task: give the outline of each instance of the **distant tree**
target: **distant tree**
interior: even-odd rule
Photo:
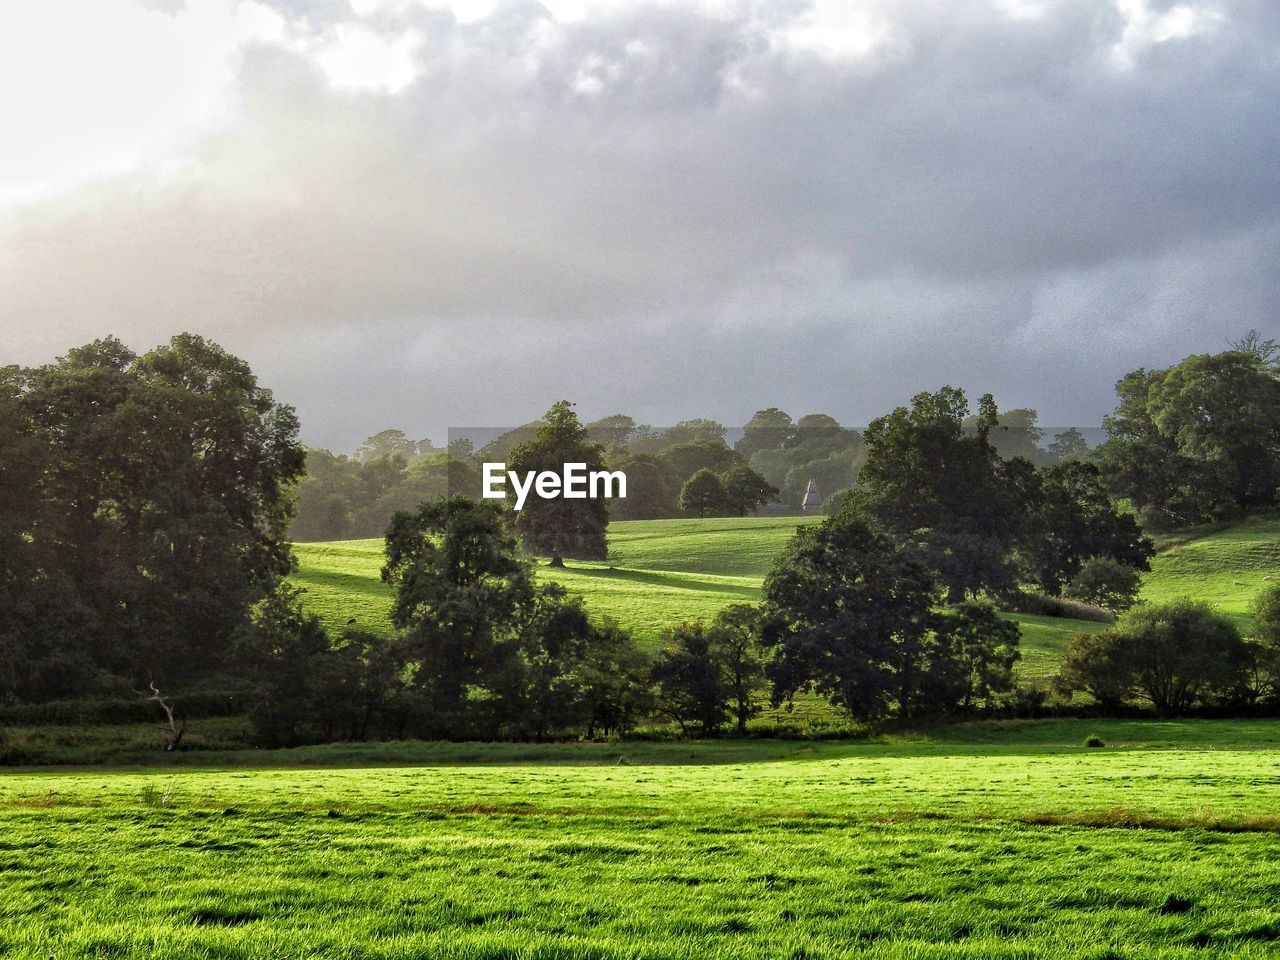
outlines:
[[[658,464],[653,454],[643,453],[625,456],[609,464],[609,469],[622,471],[627,476],[627,496],[614,501],[609,505],[610,519],[659,519],[677,515],[679,487],[670,480],[667,474]]]
[[[660,439],[663,448],[682,444],[703,442],[724,444],[727,428],[717,421],[702,418],[682,421],[662,432]]]
[[[1130,514],[1119,511],[1110,499],[1104,479],[1095,464],[1069,459],[1040,471],[1029,489],[1032,493],[1030,514],[1024,522],[1020,550],[1032,575],[1046,593],[1057,597],[1066,582],[1077,576],[1090,558],[1106,558],[1135,570],[1147,571],[1155,548]]]
[[[656,461],[666,472],[670,480],[679,487],[699,470],[706,469],[720,475],[733,466],[743,462],[742,458],[721,441],[699,440],[667,447],[657,454]]]
[[[743,435],[734,445],[735,451],[744,458],[748,458],[758,451],[784,447],[794,439],[797,428],[790,415],[778,408],[772,407],[764,410],[757,411],[744,427]]]
[[[1078,636],[1066,651],[1058,682],[1061,689],[1087,689],[1105,705],[1113,705],[1135,688],[1162,714],[1179,713],[1201,704],[1239,699],[1248,681],[1251,652],[1232,621],[1200,601],[1180,600],[1168,603],[1141,605],[1129,611],[1112,628],[1087,639]]]
[[[586,429],[590,440],[601,445],[607,449],[614,447],[625,447],[630,439],[640,430],[648,428],[638,427],[633,417],[622,414],[615,414],[587,424]]]
[[[989,428],[988,439],[1000,457],[1007,460],[1016,457],[1020,457],[1038,466],[1046,464],[1049,459],[1047,452],[1040,444],[1044,437],[1044,430],[1039,426],[1038,411],[1027,408],[1015,408],[999,413],[995,423]],[[964,428],[975,433],[979,429],[978,416],[965,417]]]
[[[1140,577],[1137,569],[1108,557],[1093,557],[1086,561],[1072,579],[1065,592],[1068,597],[1098,606],[1118,613],[1126,611],[1136,603],[1140,588]]]
[[[720,478],[711,470],[704,468],[694,473],[680,490],[679,505],[681,509],[701,517],[708,517],[724,509],[726,504],[726,491]]]
[[[1089,444],[1081,431],[1073,426],[1057,433],[1048,448],[1050,459],[1054,462],[1084,458],[1090,451]]]
[[[711,633],[700,623],[687,623],[664,633],[662,648],[653,664],[651,675],[658,692],[658,707],[661,712],[675,720],[686,734],[692,725],[701,736],[714,736],[723,725],[729,713],[729,692]]]
[[[564,497],[546,498],[531,495],[514,517],[514,525],[529,553],[551,557],[552,566],[562,565],[564,557],[583,559],[603,559],[607,556],[606,531],[608,520],[608,505],[602,497],[570,499]],[[561,473],[566,463],[583,463],[587,472],[603,470],[604,465],[603,450],[598,444],[592,443],[569,402],[560,400],[550,408],[537,428],[533,439],[514,447],[508,461],[508,469],[520,473],[547,471]]]
[[[464,462],[472,460],[476,453],[473,441],[463,436],[449,440],[446,448],[447,454],[450,459]]]
[[[738,464],[727,471],[720,477],[723,489],[723,507],[730,513],[737,516],[743,516],[754,512],[778,494],[779,490],[745,464]]]
[[[378,458],[398,457],[406,462],[414,458],[418,453],[418,444],[407,436],[403,431],[396,429],[387,429],[367,438],[356,451],[355,459],[361,463]]]

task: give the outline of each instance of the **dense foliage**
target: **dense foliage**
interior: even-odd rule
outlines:
[[[805,689],[815,689],[859,719],[903,718],[942,713],[986,702],[1012,687],[1012,667],[1018,656],[1018,628],[982,605],[965,605],[938,613],[935,608],[939,588],[929,570],[912,552],[877,530],[855,510],[845,510],[819,526],[802,529],[764,582],[763,642],[776,651],[768,670],[776,699],[788,698]]]
[[[1235,349],[1215,355],[1196,355],[1168,369],[1133,371],[1115,386],[1121,403],[1105,421],[1109,439],[1097,451],[1116,492],[1130,499],[1148,520],[1167,526],[1238,516],[1275,505],[1280,481],[1280,380],[1269,355],[1260,349]]]
[[[304,467],[295,415],[258,384],[247,365],[206,340],[185,334],[139,357],[114,338],[93,342],[44,367],[0,369],[0,637],[3,694],[35,699],[164,684],[226,671],[236,633],[246,626],[251,606],[272,592],[292,565],[285,533],[291,513],[290,489]]]

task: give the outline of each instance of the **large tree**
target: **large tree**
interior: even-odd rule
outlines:
[[[761,633],[763,643],[776,651],[766,669],[774,685],[774,700],[789,699],[802,690],[815,689],[858,719],[870,721],[966,709],[1012,687],[1012,664],[1018,658],[1018,629],[984,605],[964,604],[939,612],[934,609],[938,589],[927,567],[912,552],[877,530],[853,509],[847,508],[819,525],[801,528],[764,581]]]
[[[570,599],[560,585],[534,583],[532,565],[522,554],[498,504],[456,497],[422,505],[415,513],[396,513],[386,537],[387,562],[382,576],[397,589],[391,620],[402,632],[395,644],[404,679],[418,709],[411,731],[428,736],[538,739],[562,730],[624,729],[635,720],[637,656],[629,636],[615,627],[594,627],[578,599]]]
[[[185,333],[140,357],[112,338],[91,343],[42,368],[6,371],[2,415],[27,453],[27,493],[2,505],[12,530],[20,530],[26,556],[41,558],[38,584],[1,598],[0,621],[30,619],[43,591],[55,589],[58,609],[38,614],[62,622],[71,613],[80,621],[73,635],[55,640],[37,623],[30,636],[43,647],[26,651],[35,663],[46,657],[71,658],[122,684],[166,683],[227,667],[230,644],[254,603],[271,592],[291,568],[292,556],[284,534],[292,511],[291,489],[304,464],[295,415],[260,387],[248,366],[206,340]]]
[[[1003,461],[987,437],[999,418],[991,396],[982,397],[978,415],[966,428],[969,407],[963,390],[946,386],[935,393],[919,393],[910,404],[872,422],[864,435],[868,455],[854,492],[857,503],[879,526],[916,552],[947,588],[951,601],[960,601],[966,594],[1011,588],[1016,578],[1011,552],[1022,530],[1034,481],[1034,467],[1022,457]]]
[[[1274,506],[1280,481],[1280,381],[1263,353],[1253,350],[1231,350],[1215,355],[1195,355],[1166,370],[1136,370],[1117,382],[1118,407],[1104,422],[1109,438],[1097,451],[1116,492],[1126,497],[1157,521],[1188,524]]]
[[[580,559],[603,559],[607,556],[606,533],[609,513],[605,499],[598,497],[571,499],[561,496],[547,498],[531,495],[514,515],[514,525],[529,553],[551,557],[552,565],[561,565],[564,557]],[[538,425],[532,439],[515,447],[508,461],[508,469],[519,473],[550,471],[560,475],[567,463],[582,463],[588,472],[604,470],[603,448],[592,442],[569,401],[559,401],[552,406]]]
[[[1067,460],[1040,471],[1034,485],[1034,502],[1021,539],[1020,552],[1026,560],[1029,573],[1047,594],[1060,595],[1064,585],[1078,574],[1090,558],[1105,558],[1135,570],[1146,571],[1155,551],[1132,515],[1118,510],[1109,497],[1105,481],[1096,465],[1078,460]]]

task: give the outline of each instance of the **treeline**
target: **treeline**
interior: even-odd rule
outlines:
[[[386,433],[362,451],[354,483],[391,515],[376,532],[386,540],[385,579],[395,588],[394,637],[328,632],[281,583],[293,566],[286,534],[305,460],[295,415],[258,385],[247,365],[201,338],[183,335],[142,356],[109,339],[89,344],[44,367],[0,369],[0,695],[11,704],[98,697],[213,699],[220,688],[244,705],[263,744],[410,736],[528,738],[617,735],[660,718],[702,735],[742,727],[762,708],[813,690],[861,722],[952,715],[1021,701],[1011,672],[1018,655],[1017,631],[994,608],[1084,612],[1106,619],[1131,607],[1153,549],[1138,521],[1208,520],[1274,506],[1280,467],[1280,406],[1273,345],[1253,337],[1222,354],[1124,378],[1106,445],[1091,455],[1069,434],[1055,438],[1055,453],[1011,430],[989,395],[972,411],[963,391],[948,387],[920,394],[855,435],[834,424],[765,411],[731,448],[720,425],[693,420],[658,437],[619,418],[584,426],[564,401],[529,428],[501,437],[503,449],[436,451]],[[821,525],[802,529],[765,580],[762,603],[673,631],[651,661],[617,625],[594,622],[579,601],[533,578],[530,556],[603,557],[608,510],[600,500],[536,500],[518,514],[456,492],[482,456],[532,470],[578,461],[686,478],[674,495],[693,510],[689,485],[706,470],[727,491],[735,475],[760,487],[793,459],[804,468],[855,449],[859,467]],[[1107,710],[1142,701],[1166,711],[1272,705],[1280,692],[1272,609],[1258,610],[1259,633],[1249,639],[1204,605],[1136,606],[1107,631],[1073,642],[1057,686],[1064,696],[1085,691]]]
[[[627,473],[629,495],[608,505],[611,519],[657,519],[687,516],[740,516],[766,510],[783,514],[798,513],[811,481],[819,492],[824,512],[854,485],[867,453],[862,434],[821,413],[794,418],[776,407],[758,411],[731,444],[726,425],[707,419],[688,420],[660,431],[620,414],[584,424],[589,440],[601,447],[604,467]],[[538,420],[499,435],[477,448],[468,440],[456,440],[447,448],[436,447],[429,440],[413,441],[401,430],[387,429],[366,439],[352,457],[317,448],[308,449],[307,472],[297,489],[297,515],[289,533],[298,542],[379,537],[392,514],[431,498],[456,494],[479,497],[482,462],[507,462],[513,450],[533,437]],[[1016,409],[1001,413],[994,445],[1003,457],[1021,456],[1040,466],[1086,454],[1089,446],[1078,430],[1065,431],[1049,439],[1034,410]]]
[[[850,510],[801,530],[766,581],[762,604],[730,606],[710,624],[690,623],[667,632],[659,655],[650,660],[617,624],[592,622],[580,601],[555,584],[540,584],[500,506],[454,496],[396,515],[387,534],[384,578],[396,588],[392,619],[398,633],[389,639],[348,630],[333,643],[318,619],[305,613],[297,597],[281,593],[258,608],[244,661],[261,680],[249,712],[260,743],[271,745],[374,738],[533,739],[624,735],[643,724],[674,722],[686,735],[713,736],[732,726],[740,735],[765,705],[786,702],[803,690],[817,690],[851,717],[863,721],[959,714],[999,703],[1014,693],[1013,666],[1018,658],[1018,629],[987,604],[973,602],[938,609],[939,586],[919,560]]]

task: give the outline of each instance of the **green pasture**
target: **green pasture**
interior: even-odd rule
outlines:
[[[581,596],[594,616],[611,618],[633,630],[642,644],[653,648],[663,630],[688,620],[709,619],[727,604],[757,600],[761,579],[799,524],[818,522],[818,517],[620,521],[609,525],[610,560],[600,563],[570,561],[563,571],[539,567],[539,576],[554,579]],[[1192,532],[1165,539],[1143,583],[1143,599],[1159,601],[1188,595],[1207,600],[1248,628],[1248,605],[1273,575],[1280,578],[1280,520],[1252,520],[1226,529]],[[293,581],[306,590],[306,604],[336,629],[349,624],[378,632],[389,631],[390,589],[379,580],[383,545],[380,539],[296,545],[300,568]],[[1101,629],[1097,622],[1018,614],[1010,616],[1022,626],[1023,676],[1042,677],[1053,674],[1057,656],[1075,632]]]
[[[419,766],[7,774],[0,777],[0,954],[11,957],[440,958],[629,960],[633,958],[1136,958],[1271,957],[1280,949],[1280,833],[1280,721],[1091,723],[1060,721],[970,724],[856,743],[745,742],[676,744],[400,745],[405,763],[419,750]],[[1106,748],[1084,748],[1089,733],[1103,737]]]

